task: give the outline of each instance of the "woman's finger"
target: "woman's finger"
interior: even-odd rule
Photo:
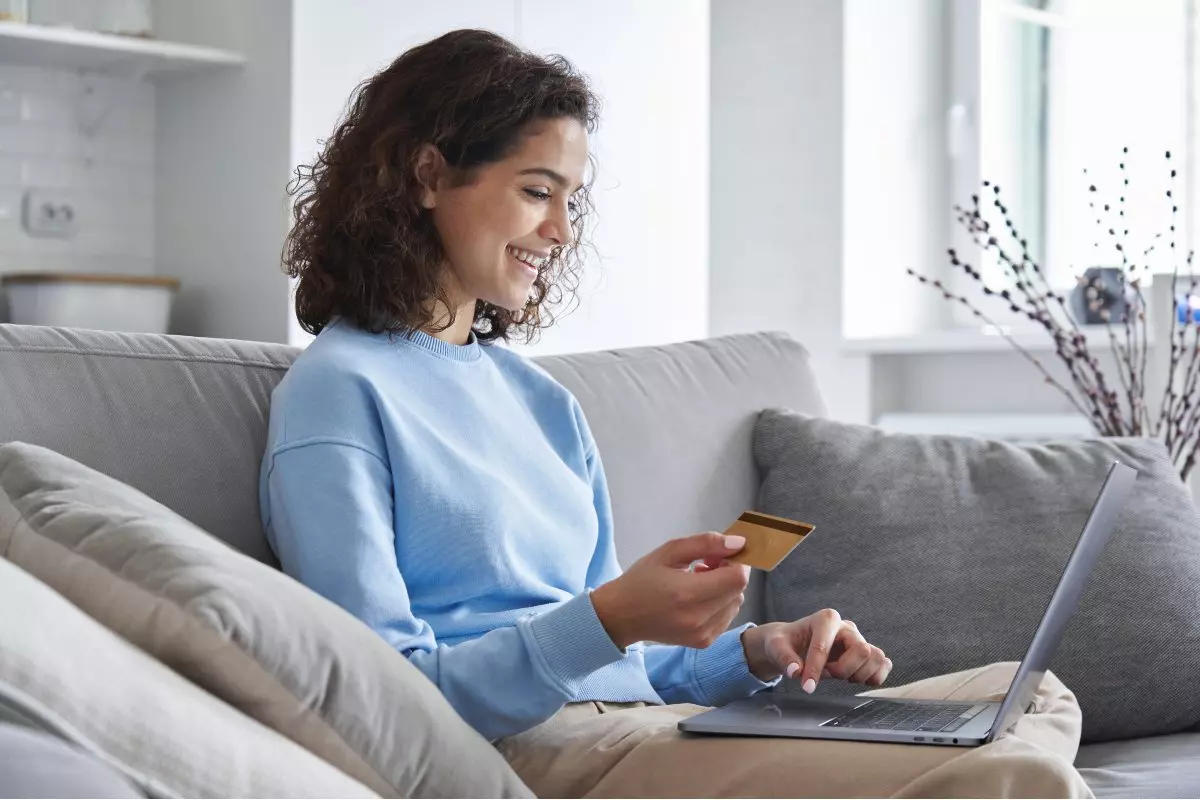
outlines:
[[[845,630],[841,625],[841,618],[837,611],[826,608],[806,618],[811,634],[802,672],[803,676],[802,685],[803,690],[811,694],[815,689],[840,631]]]
[[[882,685],[886,680],[892,669],[892,661],[885,657],[884,664],[877,673],[868,678],[864,683],[877,686]]]
[[[699,571],[689,577],[688,593],[691,598],[690,605],[707,612],[709,616],[744,591],[748,583],[749,567],[731,562],[725,562],[715,568]]]
[[[710,571],[725,566],[731,565],[733,562],[726,558],[718,557],[708,557],[710,558],[697,559],[689,564],[687,571],[694,572],[701,572]]]
[[[784,633],[772,636],[766,640],[764,648],[767,656],[780,672],[789,678],[797,677],[803,665],[803,658],[795,649],[790,634],[795,623],[784,628]]]
[[[744,595],[740,595],[718,610],[709,620],[707,626],[709,630],[716,631],[718,635],[728,629],[729,625],[736,616],[740,609],[744,601]]]
[[[834,647],[835,651],[841,650],[841,654],[832,665],[826,665],[832,675],[848,681],[870,661],[877,649],[868,643],[855,628],[844,626],[839,632]]]
[[[875,672],[865,677],[861,682],[866,685],[879,686],[885,682],[892,668],[892,662],[885,656],[882,663]]]
[[[870,655],[862,664],[859,668],[852,673],[846,680],[855,683],[865,683],[880,671],[883,666],[886,657],[883,651],[877,647],[869,645],[870,651]]]

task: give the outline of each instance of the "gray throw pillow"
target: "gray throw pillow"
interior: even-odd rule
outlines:
[[[815,524],[817,530],[765,579],[767,619],[793,620],[830,606],[856,622],[868,640],[884,649],[893,660],[892,685],[1023,656],[1113,459],[1140,471],[1134,490],[1087,586],[1050,667],[1076,695],[1083,712],[1083,741],[1095,742],[1177,732],[1200,722],[1200,695],[1186,688],[1200,672],[1200,515],[1159,440],[1120,437],[1022,445],[960,436],[899,434],[773,409],[762,412],[755,428],[754,454],[763,478],[758,510]],[[826,678],[817,691],[852,695],[865,687]]]

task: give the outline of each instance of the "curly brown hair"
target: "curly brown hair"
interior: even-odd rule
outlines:
[[[471,183],[475,168],[502,160],[516,150],[530,122],[568,117],[579,121],[590,134],[597,127],[600,103],[585,78],[562,56],[540,57],[493,33],[470,29],[453,31],[402,53],[391,65],[360,84],[351,95],[346,113],[311,166],[301,165],[286,189],[294,200],[295,223],[283,246],[283,270],[298,280],[295,297],[297,319],[305,330],[316,335],[338,315],[371,332],[442,331],[454,323],[454,308],[443,283],[446,255],[430,214],[423,206],[413,161],[425,142],[440,150],[457,186]],[[578,192],[571,220],[574,241],[555,248],[540,269],[525,309],[511,311],[477,300],[472,327],[479,341],[509,340],[520,331],[528,342],[554,321],[551,311],[565,294],[575,297],[585,240],[592,176]],[[435,325],[435,300],[451,312],[445,326]]]

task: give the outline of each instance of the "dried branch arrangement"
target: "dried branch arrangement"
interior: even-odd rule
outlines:
[[[1060,391],[1102,436],[1142,436],[1162,438],[1183,479],[1187,480],[1200,451],[1200,326],[1190,303],[1179,304],[1180,261],[1176,235],[1179,209],[1175,186],[1177,173],[1168,150],[1166,157],[1170,183],[1166,193],[1171,208],[1168,232],[1155,234],[1148,245],[1131,260],[1125,211],[1129,179],[1124,159],[1119,163],[1123,189],[1116,204],[1097,202],[1098,188],[1089,185],[1089,205],[1102,232],[1120,257],[1119,289],[1114,293],[1097,278],[1077,277],[1090,309],[1101,317],[1117,362],[1115,381],[1105,374],[1089,349],[1083,329],[1068,305],[1069,298],[1052,288],[1041,265],[1031,256],[1026,238],[1022,238],[1002,198],[1000,187],[984,180],[982,195],[973,195],[971,208],[955,207],[956,217],[982,251],[994,252],[1012,288],[989,288],[978,269],[965,262],[953,248],[948,251],[951,265],[971,278],[985,296],[1007,305],[1008,310],[1042,326],[1054,340],[1055,351],[1071,378],[1070,388],[1050,374],[1042,363],[966,296],[954,293],[946,284],[909,269],[907,273],[942,293],[947,300],[963,304],[980,320],[1000,331],[1010,344],[1041,372],[1045,382]],[[1164,239],[1170,245],[1172,312],[1167,333],[1170,349],[1168,379],[1155,413],[1146,397],[1148,349],[1146,306],[1142,283],[1149,270],[1148,259]],[[1192,268],[1193,253],[1189,252],[1183,262],[1190,284],[1186,298],[1194,296],[1198,284]],[[1002,232],[983,215],[985,202],[997,210],[1005,228]]]

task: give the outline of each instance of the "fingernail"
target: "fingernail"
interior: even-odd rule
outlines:
[[[745,543],[745,537],[740,535],[726,535],[724,538],[724,542],[726,547],[731,550],[737,550],[743,547]]]
[[[802,687],[805,692],[811,694],[815,691],[816,683],[814,679],[810,678],[803,683]]]
[[[800,664],[794,662],[789,664],[786,670],[786,677],[791,679],[796,672],[800,669]]]

